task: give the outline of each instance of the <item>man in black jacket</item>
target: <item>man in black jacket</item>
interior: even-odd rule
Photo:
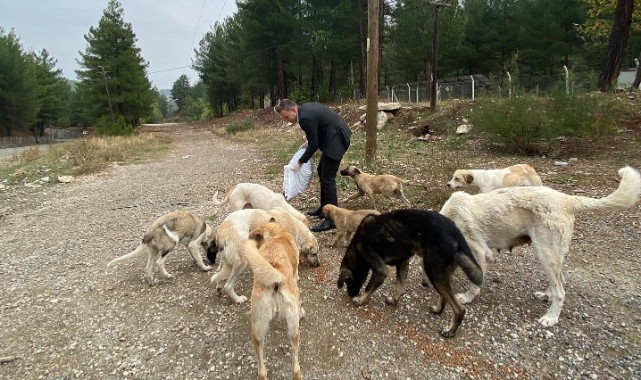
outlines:
[[[303,104],[299,106],[294,102],[288,99],[282,99],[274,109],[286,121],[299,124],[306,136],[308,144],[304,153],[299,159],[295,169],[300,169],[301,165],[309,160],[318,149],[322,152],[317,170],[320,182],[320,207],[306,212],[311,216],[322,216],[322,207],[327,204],[337,205],[336,174],[339,168],[341,160],[350,145],[351,131],[343,119],[335,112],[322,104],[314,102]],[[309,228],[315,232],[323,231],[335,228],[334,222],[326,217],[323,221]]]

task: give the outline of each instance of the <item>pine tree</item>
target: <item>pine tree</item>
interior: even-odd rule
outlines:
[[[139,124],[141,118],[150,114],[155,100],[146,71],[148,63],[143,60],[140,49],[136,45],[137,40],[130,23],[126,23],[123,18],[124,11],[120,4],[117,0],[110,0],[96,28],[91,27],[85,38],[88,44],[85,53],[81,53],[79,63],[83,69],[76,72],[81,81],[82,90],[88,97],[87,101],[91,106],[90,110],[95,122],[102,117],[109,117],[111,112],[114,118],[122,117],[127,124],[135,126]]]
[[[183,74],[174,82],[171,90],[171,94],[175,103],[178,107],[178,111],[183,111],[187,102],[191,87],[189,82],[189,78],[184,74]]]
[[[0,131],[3,136],[12,136],[14,130],[27,130],[32,124],[35,119],[38,106],[36,98],[36,85],[33,65],[28,55],[23,52],[22,47],[18,38],[13,31],[7,34],[0,27]]]
[[[48,50],[43,49],[39,55],[32,52],[31,57],[35,70],[35,76],[38,91],[37,94],[38,112],[33,130],[36,140],[44,135],[44,128],[48,125],[61,124],[62,120],[65,115],[65,108],[66,104],[69,100],[69,94],[70,90],[67,81],[63,78],[61,69],[56,69],[56,60],[49,56]]]

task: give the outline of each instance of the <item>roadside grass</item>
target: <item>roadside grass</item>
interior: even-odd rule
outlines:
[[[37,183],[42,185],[55,184],[58,176],[65,175],[81,175],[94,173],[103,170],[109,165],[115,163],[125,164],[141,162],[157,157],[169,149],[168,141],[147,133],[130,136],[93,137],[54,146],[49,149],[30,148],[13,157],[0,168],[0,183],[6,185]]]

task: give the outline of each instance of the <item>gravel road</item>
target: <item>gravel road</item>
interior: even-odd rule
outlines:
[[[277,190],[281,184],[267,179],[259,153],[188,125],[172,125],[154,129],[173,138],[173,151],[159,161],[127,166],[114,166],[104,173],[80,178],[74,183],[47,188],[11,187],[0,192],[0,379],[252,379],[257,375],[256,361],[249,335],[250,324],[249,303],[237,305],[225,297],[217,297],[209,281],[211,274],[199,271],[183,248],[170,254],[166,269],[176,277],[150,287],[143,279],[146,257],[137,257],[108,269],[105,263],[135,248],[147,224],[168,211],[183,209],[211,217],[215,226],[227,212],[212,205],[211,194],[240,182],[258,182]],[[438,335],[439,328],[447,323],[449,311],[440,316],[431,315],[427,308],[437,299],[434,290],[421,287],[418,263],[412,262],[407,292],[396,308],[384,305],[383,294],[392,291],[389,279],[364,308],[353,307],[344,291],[335,286],[342,250],[328,248],[332,232],[319,234],[321,267],[313,268],[302,261],[299,278],[306,317],[301,323],[301,369],[306,379],[626,379],[641,378],[641,299],[638,292],[641,269],[641,213],[639,205],[628,211],[601,215],[582,214],[578,218],[572,248],[566,264],[567,296],[558,326],[542,328],[536,322],[549,305],[533,298],[533,292],[548,287],[531,247],[497,254],[480,296],[467,309],[467,314],[456,337],[446,341]],[[265,346],[270,379],[291,378],[291,357],[282,322],[273,323]],[[251,294],[251,275],[248,271],[236,287],[238,294]],[[587,189],[587,196],[604,196],[617,186],[613,180],[608,188]],[[462,277],[456,274],[454,288],[461,289]]]

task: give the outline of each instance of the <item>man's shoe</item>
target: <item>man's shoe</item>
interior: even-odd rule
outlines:
[[[336,228],[335,224],[332,220],[328,219],[324,219],[324,220],[313,226],[309,229],[313,232],[320,232],[329,230],[334,229]]]
[[[308,215],[312,217],[316,217],[321,216],[322,212],[322,207],[318,207],[318,208],[308,210],[306,213]]]

